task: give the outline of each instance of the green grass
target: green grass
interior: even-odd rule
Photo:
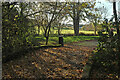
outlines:
[[[64,44],[68,43],[81,41],[88,40],[93,40],[98,38],[98,36],[66,36],[62,39],[64,39]],[[53,28],[50,34],[48,45],[53,45],[58,44],[59,40],[59,37],[55,37],[58,35],[58,30],[55,29],[54,31]],[[41,45],[45,45],[45,37],[42,36],[43,35],[43,31],[41,29],[40,34],[41,36],[39,36],[35,37],[37,41],[35,41],[41,44]],[[61,32],[61,34],[74,34],[74,30],[72,29],[62,29]],[[87,31],[79,30],[79,33],[90,34],[94,34],[94,31]]]
[[[68,37],[64,37],[64,43],[68,43],[81,41],[89,40],[93,40],[98,39],[99,36],[66,36]]]
[[[93,40],[98,39],[99,36],[66,36],[64,37],[63,38],[64,44],[68,43],[81,41],[88,40]],[[58,45],[59,39],[59,37],[49,37],[49,40],[48,45],[50,46],[54,45]],[[38,36],[34,38],[37,40],[34,42],[39,43],[40,43],[42,47],[43,46],[45,45],[45,37]]]
[[[81,43],[77,43],[74,45],[85,46],[89,46],[87,47],[93,46],[97,46],[98,42],[92,41],[86,41]]]

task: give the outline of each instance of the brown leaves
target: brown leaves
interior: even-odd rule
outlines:
[[[47,77],[58,78],[56,77],[62,78],[60,77],[69,78],[76,77],[81,78],[81,73],[83,72],[83,68],[86,64],[86,60],[87,61],[90,54],[92,50],[92,48],[80,46],[75,46],[71,44],[67,45],[65,43],[65,46],[63,47],[54,48],[42,49],[36,51],[30,54],[25,55],[25,56],[18,60],[14,60],[13,62],[8,62],[10,63],[3,64],[3,77],[8,78],[13,77],[13,75],[12,74],[14,73],[14,75],[19,76],[26,77],[24,78],[29,78],[30,76],[35,78],[36,77],[44,77],[49,78]],[[8,68],[9,66],[9,70]],[[11,73],[12,71],[13,73]],[[4,67],[5,66],[7,67]],[[6,74],[8,75],[5,75]]]

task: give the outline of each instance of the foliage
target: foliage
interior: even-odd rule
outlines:
[[[31,48],[33,44],[32,43],[32,39],[35,32],[33,27],[30,27],[30,25],[32,21],[31,19],[28,19],[24,13],[27,8],[26,6],[29,4],[25,3],[18,3],[14,2],[8,3],[10,2],[4,2],[6,3],[1,3],[3,4],[2,7],[2,15],[3,13],[2,20],[2,31],[3,35],[2,39],[3,43],[2,42],[3,46],[2,44],[3,55],[7,55],[11,53],[18,52],[23,49],[23,50],[29,48],[30,46]],[[19,7],[15,5],[19,5],[21,7]],[[20,11],[18,10],[19,8],[20,10]]]
[[[98,46],[93,55],[91,58],[92,62],[93,60],[93,65],[92,70],[90,75],[92,75],[92,76],[93,77],[94,74],[94,77],[96,76],[96,78],[118,78],[118,68],[119,70],[118,63],[119,59],[118,54],[119,56],[118,48],[120,44],[120,40],[118,39],[118,35],[113,33],[109,26],[104,24],[104,26],[109,27],[106,29],[106,33],[108,34],[104,34],[103,31],[101,31],[98,33],[100,37],[99,36],[98,43],[99,43]],[[93,73],[94,73],[93,76],[92,74],[92,71],[94,71]],[[97,71],[96,73],[95,71],[96,69]]]
[[[64,12],[62,12],[66,15],[69,15],[69,18],[70,16],[73,22],[74,29],[74,33],[77,37],[79,34],[79,22],[82,21],[86,21],[86,17],[87,19],[89,15],[90,16],[94,14],[90,11],[94,11],[96,9],[94,7],[96,3],[94,2],[68,2],[65,8],[64,7]]]
[[[109,19],[105,19],[104,24],[103,22],[103,26],[106,32],[106,34],[103,34],[103,31],[101,31],[98,33],[100,36],[100,38],[98,40],[99,44],[96,51],[95,52],[91,58],[92,62],[93,62],[92,67],[90,73],[90,77],[93,78],[93,77],[96,78],[103,78],[107,79],[105,78],[111,79],[109,78],[115,79],[119,79],[120,75],[120,67],[119,69],[120,65],[120,40],[119,38],[120,34],[119,29],[119,25],[118,21],[119,22],[117,18],[116,6],[116,2],[113,2],[113,11],[114,17],[112,17],[110,21],[113,21],[113,18],[115,18],[115,24],[111,24],[108,20]],[[114,35],[113,30],[115,27],[117,31],[117,34],[115,34]]]
[[[57,23],[61,21],[64,16],[61,17],[60,15],[60,11],[62,15],[64,11],[62,11],[64,6],[65,7],[66,7],[66,3],[32,3],[27,3],[9,2],[5,2],[3,3],[2,4],[2,21],[3,25],[2,29],[3,33],[3,39],[2,37],[3,44],[2,49],[3,47],[3,56],[6,55],[12,54],[12,53],[21,51],[22,50],[30,48],[36,46],[41,46],[41,43],[46,40],[46,39],[42,37],[44,35],[45,38],[49,37],[49,33],[54,33],[53,29],[51,28],[55,25],[57,25]],[[68,34],[74,31],[68,30],[67,32],[63,30],[62,32],[61,30],[61,34]],[[37,40],[35,37],[37,33],[43,33],[40,36],[41,39]],[[65,38],[65,43],[67,39],[69,40],[68,42],[73,41],[81,40],[82,39],[78,39],[74,40],[74,38],[71,38],[70,40],[68,38]],[[54,40],[50,38],[50,43],[53,42],[57,42],[58,40],[56,36],[55,41]],[[48,15],[48,14],[52,16],[50,17]],[[50,18],[52,17],[53,15],[53,18]],[[62,7],[60,6],[63,5]],[[49,22],[48,20],[49,18]],[[37,27],[38,25],[38,29]],[[40,6],[37,6],[38,5]]]
[[[103,30],[103,28],[101,24],[97,24],[97,30],[98,32]]]

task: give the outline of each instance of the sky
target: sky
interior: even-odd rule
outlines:
[[[107,17],[105,18],[110,19],[112,17],[113,13],[113,3],[106,0],[96,0],[96,4],[95,7],[97,8],[105,6],[108,11],[107,13]],[[87,24],[88,23],[88,19],[87,22],[82,21],[80,24]],[[117,1],[116,5],[117,11],[118,9],[118,3]],[[72,22],[68,22],[68,24],[74,24]],[[119,2],[119,4],[120,4],[120,3]]]
[[[109,2],[105,0],[97,0],[95,8],[96,6],[96,8],[103,7],[104,6],[107,10],[108,12],[107,13],[108,17],[106,18],[111,18],[111,15],[113,15],[113,10],[112,6],[113,8],[112,3]]]

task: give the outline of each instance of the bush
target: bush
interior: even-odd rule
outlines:
[[[92,56],[91,59],[93,62],[93,66],[91,72],[92,73],[93,70],[97,70],[97,73],[93,73],[96,75],[99,74],[98,77],[101,78],[101,77],[104,78],[109,78],[109,74],[112,74],[114,78],[117,76],[119,66],[118,68],[118,60],[119,62],[118,56],[119,52],[118,54],[117,50],[119,46],[120,48],[119,44],[120,46],[120,40],[116,38],[119,36],[115,35],[112,36],[108,34],[103,34],[103,32],[98,32],[99,36],[100,36],[98,40],[98,44],[99,43],[97,48],[95,52],[94,50],[93,58]],[[91,75],[93,74],[89,74]]]

